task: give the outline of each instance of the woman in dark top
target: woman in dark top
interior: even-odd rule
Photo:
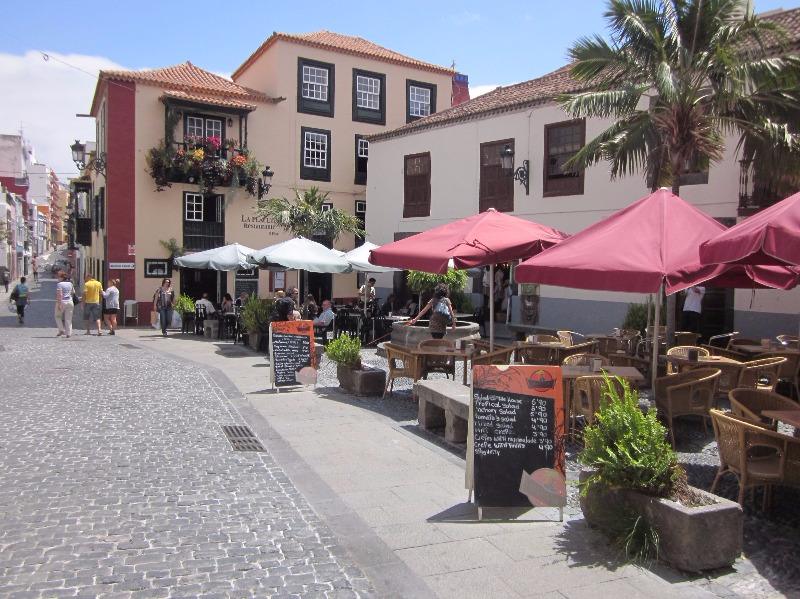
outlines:
[[[429,320],[429,328],[432,338],[437,339],[444,338],[448,324],[455,330],[456,326],[452,305],[449,299],[449,290],[446,284],[441,283],[436,286],[433,297],[417,315],[406,323],[407,326],[413,324],[429,311],[432,311]]]

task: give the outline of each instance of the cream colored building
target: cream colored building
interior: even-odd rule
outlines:
[[[150,172],[147,156],[165,140],[173,152],[194,153],[196,137],[223,139],[218,155],[228,162],[243,148],[274,173],[268,195],[293,197],[295,189],[303,190],[315,186],[330,194],[330,204],[362,218],[366,210],[366,165],[370,150],[364,137],[399,126],[451,106],[454,91],[465,91],[467,82],[457,83],[452,70],[407,57],[359,38],[324,31],[308,34],[273,34],[235,71],[231,81],[187,63],[150,71],[102,71],[91,110],[97,122],[97,169],[87,168],[93,182],[89,209],[91,244],[86,250],[87,268],[101,278],[122,278],[122,297],[139,301],[140,319],[145,318],[153,291],[169,268],[168,253],[160,242],[173,239],[190,252],[235,242],[258,249],[289,238],[288,234],[255,216],[256,196],[231,181],[221,182],[204,196],[193,173],[168,169],[160,192]],[[213,297],[255,287],[261,296],[296,283],[295,273],[222,273],[176,269],[171,272],[174,287],[198,296],[204,290]],[[309,288],[320,299],[355,297],[357,290],[355,275],[310,275]],[[351,234],[334,241],[339,250],[352,249],[357,241]]]
[[[383,244],[493,207],[573,234],[650,193],[646,181],[638,176],[611,181],[607,164],[597,165],[583,172],[570,172],[561,166],[582,145],[605,129],[610,122],[571,120],[554,102],[555,95],[578,89],[565,67],[539,78],[495,90],[450,109],[370,138],[371,148],[367,225],[373,242]],[[746,334],[765,335],[797,331],[800,308],[800,291],[747,290],[731,291],[711,290],[704,303],[704,324],[707,332],[738,330]],[[538,320],[526,323],[547,328],[564,328],[586,333],[607,331],[622,324],[629,303],[646,301],[644,296],[540,286],[524,289],[538,307]],[[736,140],[730,140],[723,160],[708,171],[685,176],[681,186],[681,197],[728,225],[762,205],[776,200],[753,186],[752,171],[746,182],[734,150]],[[514,169],[528,165],[529,191],[513,177],[515,171],[501,168],[500,153],[513,151]],[[393,287],[392,275],[378,276],[379,295],[386,296]],[[521,322],[520,297],[512,297],[511,321]],[[480,298],[480,280],[471,290]],[[618,243],[626,244],[624,233]]]

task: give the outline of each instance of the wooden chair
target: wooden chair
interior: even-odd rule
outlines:
[[[787,360],[781,366],[778,373],[779,380],[784,381],[790,384],[792,388],[794,398],[800,399],[800,355],[794,351],[782,351],[778,350],[767,354],[756,356],[756,359],[760,359],[772,357],[782,357]]]
[[[424,355],[419,357],[419,378],[426,379],[428,374],[437,372],[450,376],[455,380],[455,357],[446,355],[442,356]],[[438,350],[455,349],[455,342],[447,339],[429,339],[419,342],[418,349],[423,350],[429,349]]]
[[[579,354],[575,354],[568,356],[562,360],[562,366],[566,366],[570,365],[575,366],[592,366],[592,359],[600,359],[603,366],[609,366],[610,362],[608,358],[600,354],[583,353]]]
[[[385,343],[384,346],[388,363],[388,370],[386,386],[384,390],[383,397],[389,392],[393,392],[393,384],[395,379],[400,378],[408,378],[415,382],[418,378],[418,363],[417,356],[410,352],[409,348],[391,343]]]
[[[516,346],[515,353],[515,357],[516,361],[526,364],[551,365],[557,365],[556,359],[557,353],[555,348],[541,345],[521,343]]]
[[[597,345],[597,353],[606,356],[617,353],[618,350],[623,349],[624,344],[619,337],[604,336],[606,337],[598,337],[593,340]]]
[[[586,353],[597,353],[597,343],[594,341],[590,341],[569,346],[569,347],[559,349],[558,354],[559,358],[563,361],[567,357],[577,354]]]
[[[673,422],[676,417],[689,415],[700,416],[703,422],[704,430],[706,430],[706,420],[709,416],[709,410],[712,408],[721,371],[717,368],[700,368],[668,376],[657,378],[655,386],[655,402],[659,414],[666,420],[673,448],[675,447],[674,428]]]
[[[767,391],[740,388],[732,390],[728,394],[733,414],[739,417],[759,424],[772,430],[777,430],[777,421],[762,415],[763,410],[800,410],[800,405],[793,401],[779,394]]]
[[[743,388],[765,390],[774,392],[776,386],[779,379],[779,374],[783,364],[787,362],[786,357],[768,357],[745,362],[742,366],[736,388]]]
[[[686,331],[677,331],[674,333],[676,346],[693,346],[697,345],[700,336],[698,333]]]
[[[716,410],[711,410],[710,414],[719,451],[720,465],[710,490],[714,492],[719,481],[724,474],[731,473],[736,476],[739,484],[738,503],[743,506],[745,490],[760,486],[766,486],[764,507],[768,506],[772,485],[800,486],[800,439],[763,428],[756,424]]]
[[[492,352],[487,352],[474,355],[471,361],[472,365],[507,365],[511,363],[515,349],[506,347]]]
[[[583,416],[585,425],[590,425],[594,423],[596,414],[600,407],[601,402],[605,397],[605,377],[601,375],[589,375],[575,378],[572,386],[570,416],[570,428],[571,434],[575,433],[577,417]],[[614,377],[608,377],[611,382],[617,389],[620,396],[624,395],[624,389],[620,382]]]
[[[698,356],[707,357],[711,354],[708,349],[694,346],[679,345],[681,346],[675,346],[667,350],[667,356],[678,356],[686,359],[690,350],[695,350],[698,352]],[[667,374],[674,374],[680,370],[680,369],[670,362],[668,360],[667,365]]]

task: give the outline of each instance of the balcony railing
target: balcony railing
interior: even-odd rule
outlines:
[[[751,161],[740,161],[739,206],[738,210],[739,216],[749,216],[780,201],[784,196],[778,189],[774,179],[761,174]]]
[[[183,244],[186,250],[191,251],[198,251],[216,248],[225,245],[224,222],[184,221],[183,226]]]

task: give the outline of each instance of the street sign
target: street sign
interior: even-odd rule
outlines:
[[[109,262],[109,270],[135,270],[135,263],[131,262]]]

